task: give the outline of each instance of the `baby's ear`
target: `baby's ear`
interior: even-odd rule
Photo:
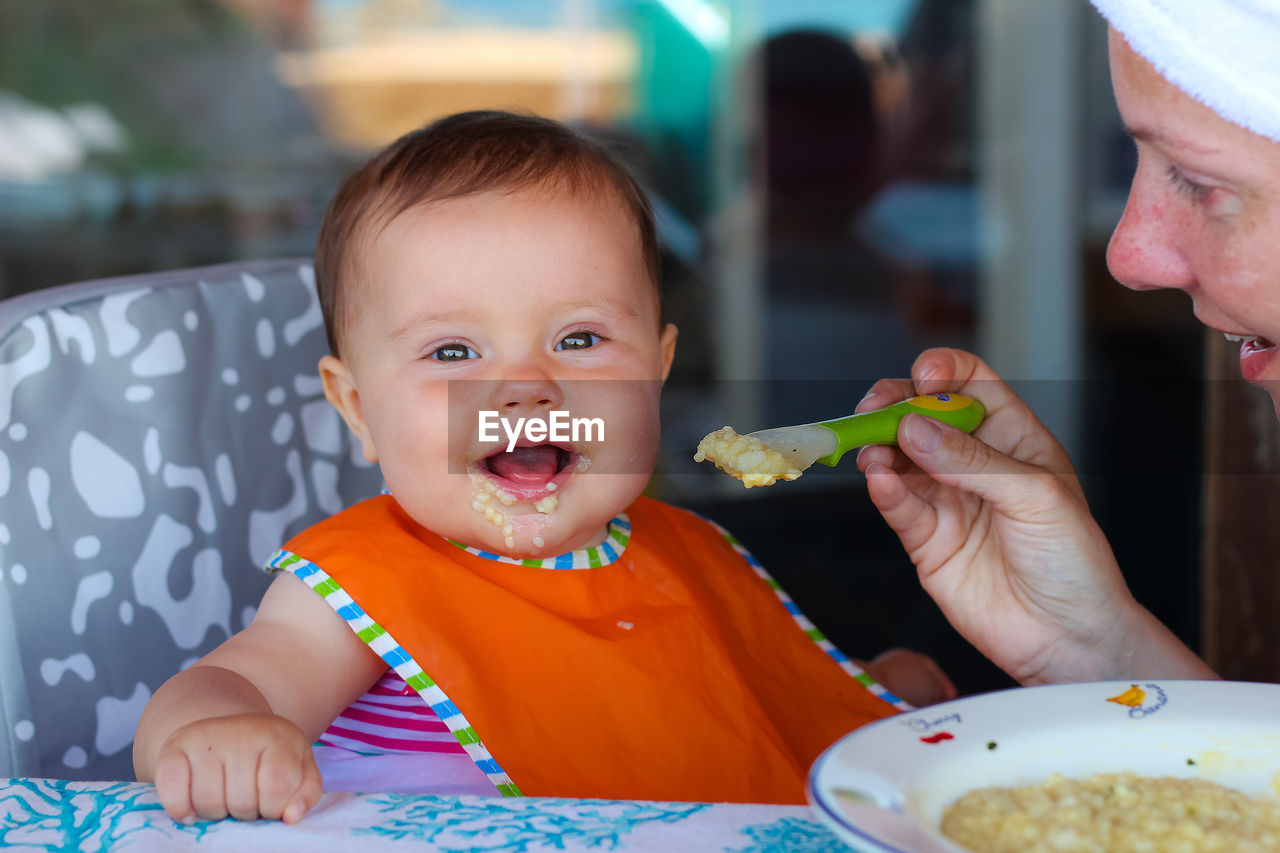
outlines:
[[[669,374],[674,359],[678,329],[674,324],[667,323],[662,332],[660,341],[662,364],[661,378],[664,383]]]
[[[331,355],[324,355],[320,361],[318,367],[326,397],[342,417],[350,429],[361,442],[363,456],[370,464],[378,461],[376,448],[364,417],[360,399],[360,394],[350,370],[341,360]]]

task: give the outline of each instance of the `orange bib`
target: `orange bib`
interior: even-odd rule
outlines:
[[[860,683],[869,680],[816,644],[821,635],[803,630],[769,582],[718,528],[690,513],[643,497],[615,522],[605,546],[547,561],[517,561],[464,548],[414,523],[388,495],[355,506],[295,536],[271,563],[289,569],[320,591],[361,636],[420,690],[492,779],[507,777],[526,795],[665,800],[803,803],[806,769],[822,750],[842,734],[898,710]],[[416,682],[406,674],[419,667],[424,675]],[[343,606],[347,594],[358,607]]]

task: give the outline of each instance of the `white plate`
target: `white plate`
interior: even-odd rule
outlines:
[[[860,853],[956,853],[965,849],[945,839],[937,830],[945,807],[972,788],[994,785],[1038,784],[1054,772],[1070,777],[1128,770],[1142,775],[1204,778],[1255,795],[1280,793],[1280,685],[1236,682],[1168,680],[1164,681],[1102,682],[1018,688],[969,697],[897,715],[859,729],[833,744],[813,763],[808,780],[808,797],[817,814],[841,839]]]

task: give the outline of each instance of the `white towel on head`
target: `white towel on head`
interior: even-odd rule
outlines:
[[[1280,141],[1280,0],[1090,0],[1107,21],[1124,36],[1131,48],[1150,62],[1167,80],[1229,121],[1274,141]]]

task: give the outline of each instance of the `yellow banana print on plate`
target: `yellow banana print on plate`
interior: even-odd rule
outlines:
[[[1140,707],[1145,699],[1145,692],[1134,683],[1126,690],[1117,696],[1109,697],[1106,701],[1115,703],[1131,707]]]

